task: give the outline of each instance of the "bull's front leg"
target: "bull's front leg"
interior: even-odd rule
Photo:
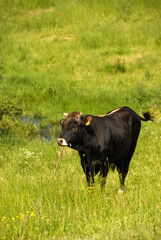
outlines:
[[[90,187],[94,185],[94,172],[88,171],[86,172],[86,176],[88,187]]]
[[[81,152],[79,152],[79,154],[81,158],[81,163],[83,170],[86,175],[87,183],[89,187],[93,185],[94,183],[94,168],[92,166],[91,161],[92,163],[91,157],[89,153]]]
[[[108,162],[106,160],[106,159],[102,161],[101,172],[100,171],[101,183],[101,187],[103,188],[104,187],[106,183],[106,179],[109,169]]]

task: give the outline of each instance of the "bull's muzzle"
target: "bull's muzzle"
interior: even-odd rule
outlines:
[[[57,141],[58,145],[63,146],[67,146],[68,145],[65,139],[63,138],[58,138]]]

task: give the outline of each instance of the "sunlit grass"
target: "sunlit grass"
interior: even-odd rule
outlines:
[[[160,136],[158,131],[153,134],[154,128],[149,122],[145,128],[145,123],[141,133],[136,152],[132,160],[126,182],[127,190],[126,194],[118,194],[119,184],[119,180],[117,172],[109,172],[106,185],[104,191],[101,190],[98,176],[94,187],[87,188],[86,179],[80,164],[78,154],[71,150],[65,149],[61,159],[60,164],[54,179],[52,177],[60,151],[59,147],[44,143],[40,141],[39,146],[33,142],[18,150],[21,155],[22,161],[26,161],[26,154],[30,162],[26,163],[23,167],[19,164],[16,166],[12,165],[12,156],[16,156],[17,151],[16,147],[12,149],[12,154],[8,154],[10,164],[5,164],[5,171],[1,175],[1,184],[8,184],[7,188],[3,190],[1,205],[3,223],[1,227],[3,231],[2,239],[13,234],[16,238],[24,234],[29,238],[35,235],[41,238],[48,238],[44,233],[62,238],[66,236],[71,239],[79,237],[92,239],[92,236],[103,237],[107,236],[111,239],[123,239],[125,235],[130,239],[134,237],[149,239],[159,239],[159,218],[160,212],[159,203],[160,195],[155,193],[160,191],[159,174],[159,142]],[[151,141],[156,144],[152,151],[148,146]],[[153,123],[156,127],[155,129],[159,128],[158,123]],[[39,154],[39,161],[34,158]],[[14,165],[18,160],[13,160]],[[43,151],[47,155],[41,155]],[[33,154],[30,153],[35,149]],[[30,149],[29,153],[26,149]]]

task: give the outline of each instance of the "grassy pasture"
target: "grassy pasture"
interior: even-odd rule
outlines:
[[[160,239],[161,232],[160,200],[161,191],[160,182],[161,126],[161,0],[100,1],[78,0],[48,0],[44,1],[40,0],[0,0],[0,165],[0,239],[6,240],[11,239],[108,239],[112,240],[123,239],[129,240],[133,239],[150,240]],[[73,150],[65,149],[57,172],[53,180],[52,176],[61,150],[56,143],[56,138],[60,128],[55,130],[51,141],[47,142],[37,134],[37,128],[34,124],[24,125],[19,116],[39,116],[46,119],[48,123],[53,122],[57,124],[62,117],[61,111],[69,112],[79,109],[85,114],[101,114],[126,104],[141,115],[143,111],[151,110],[154,114],[154,122],[142,123],[142,127],[136,150],[130,165],[130,169],[126,179],[127,193],[122,195],[118,194],[119,181],[117,172],[109,172],[104,193],[100,188],[98,175],[94,188],[87,188],[85,176],[81,168],[78,154]]]

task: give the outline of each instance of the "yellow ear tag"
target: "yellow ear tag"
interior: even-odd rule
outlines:
[[[90,121],[87,121],[86,124],[86,126],[90,125]]]
[[[92,119],[89,115],[86,120],[87,120],[86,125],[85,123],[86,126],[90,125],[91,119]]]

